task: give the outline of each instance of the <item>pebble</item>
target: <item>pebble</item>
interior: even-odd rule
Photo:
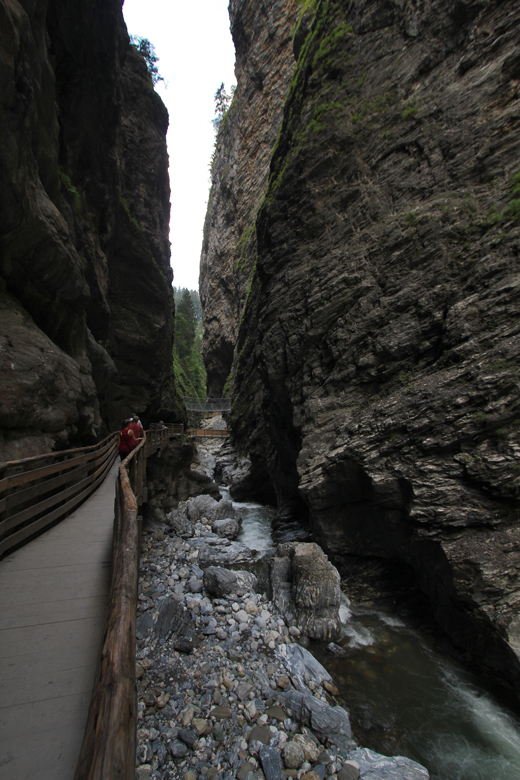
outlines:
[[[294,689],[294,684],[281,660],[274,653],[278,646],[301,637],[298,626],[287,626],[264,595],[243,589],[221,598],[213,598],[204,590],[202,569],[198,564],[200,543],[214,538],[210,524],[203,516],[196,525],[195,537],[180,539],[167,527],[162,531],[144,529],[143,535],[138,608],[138,616],[147,615],[139,624],[145,627],[138,635],[136,673],[138,692],[138,715],[136,780],[219,780],[278,780],[291,777],[307,780],[354,780],[359,771],[355,762],[347,762],[336,746],[322,743],[304,726],[292,719],[278,702],[276,688],[281,696]],[[163,599],[177,599],[184,608],[188,630],[181,634],[159,638],[152,630]],[[307,686],[307,693],[325,701],[325,692],[337,696],[337,689],[330,683]],[[177,511],[186,514],[186,502],[181,502]]]

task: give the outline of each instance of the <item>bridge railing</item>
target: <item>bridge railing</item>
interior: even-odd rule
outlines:
[[[10,551],[62,519],[87,498],[103,481],[115,460],[117,453],[118,433],[111,434],[96,445],[41,455],[0,464],[0,558]]]
[[[194,437],[227,437],[229,434],[228,430],[222,430],[205,428],[203,429],[186,429],[186,435]]]
[[[231,398],[207,398],[203,401],[197,397],[184,397],[185,404],[188,411],[209,412],[221,411],[226,412],[231,410]]]

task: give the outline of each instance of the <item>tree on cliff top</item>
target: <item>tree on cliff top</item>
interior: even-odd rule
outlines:
[[[137,36],[130,36],[130,42],[144,58],[154,86],[159,82],[165,80],[160,74],[156,64],[159,60],[155,52],[155,48],[148,39]]]

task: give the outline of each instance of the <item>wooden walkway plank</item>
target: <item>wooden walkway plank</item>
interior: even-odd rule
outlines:
[[[5,780],[68,780],[73,777],[83,737],[102,634],[110,583],[110,569],[115,486],[118,464],[114,464],[107,478],[89,500],[56,526],[0,561],[0,777]]]

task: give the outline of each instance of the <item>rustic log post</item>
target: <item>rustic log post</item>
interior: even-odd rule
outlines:
[[[135,631],[138,571],[138,533],[137,506],[125,468],[121,464],[119,472],[122,519],[111,587],[100,660],[98,665],[87,725],[74,780],[134,780],[135,764],[137,709],[137,699],[135,675]]]

